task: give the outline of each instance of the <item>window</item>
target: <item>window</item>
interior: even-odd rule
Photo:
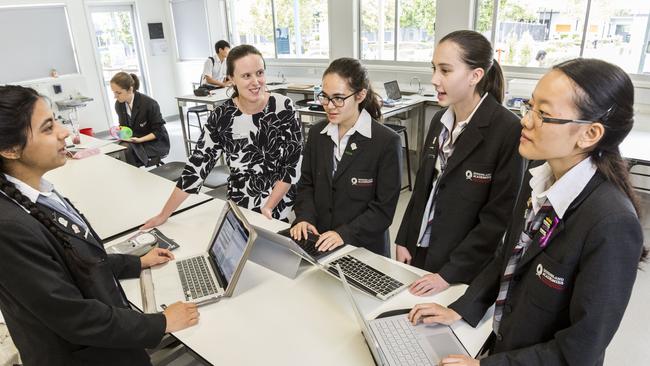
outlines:
[[[214,49],[210,44],[205,0],[171,0],[171,5],[172,19],[174,28],[179,60],[205,59],[214,53]]]
[[[650,15],[650,3],[644,0],[499,0],[479,0],[475,29],[493,41],[497,59],[504,65],[532,67],[547,67],[572,58],[581,57],[599,58],[618,65],[630,73],[650,73],[649,51]],[[495,6],[497,4],[496,29],[493,29]]]
[[[434,36],[436,9],[436,2],[431,0],[361,0],[360,19],[360,50],[361,58],[365,60],[378,60],[428,62],[432,59],[434,44]]]
[[[251,44],[258,48],[266,58],[298,58],[327,59],[329,55],[328,9],[326,0],[228,0],[228,11],[231,40],[233,44]]]

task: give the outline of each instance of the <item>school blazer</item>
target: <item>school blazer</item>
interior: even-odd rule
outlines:
[[[494,96],[488,95],[479,107],[458,140],[443,175],[439,179],[439,185],[429,248],[423,270],[439,273],[448,283],[470,283],[485,265],[492,259],[506,229],[523,172],[523,165],[518,149],[521,127],[517,117],[498,103]],[[447,108],[434,115],[426,138],[412,195],[402,220],[395,243],[407,247],[411,255],[415,254],[421,223],[433,183],[438,174],[435,165],[438,155],[438,137],[443,127],[440,121]]]
[[[629,300],[635,279],[643,244],[642,230],[632,204],[624,193],[597,173],[572,203],[543,249],[539,244],[542,233],[536,235],[515,270],[503,311],[499,332],[495,337],[491,356],[480,361],[482,365],[602,365],[606,348],[617,330]],[[525,208],[531,193],[529,173],[517,202],[514,217],[509,227],[502,250],[470,285],[464,295],[449,306],[475,327],[487,310],[496,301],[502,276],[511,253],[523,230]]]
[[[115,110],[118,116],[119,124],[130,127],[133,131],[133,137],[141,137],[153,132],[157,139],[151,142],[156,142],[167,146],[167,151],[170,145],[168,133],[164,125],[165,122],[161,114],[159,104],[153,99],[146,95],[136,91],[134,95],[133,107],[131,117],[128,116],[126,103],[115,102]]]
[[[71,227],[72,219],[39,204],[39,208],[53,219],[67,234],[72,244],[82,258],[94,264],[87,282],[83,282],[72,274],[65,262],[63,248],[48,230],[20,207],[0,193],[0,244],[2,251],[0,258],[0,306],[12,338],[20,352],[24,365],[150,365],[149,357],[143,349],[156,346],[165,334],[166,322],[163,314],[144,314],[130,309],[117,279],[138,277],[140,273],[140,261],[138,257],[122,255],[107,255],[97,235],[91,231],[86,239],[82,233],[75,234]]]
[[[388,229],[392,222],[401,188],[401,140],[397,134],[385,126],[373,120],[371,127],[371,140],[357,132],[350,137],[345,151],[334,176],[332,176],[334,143],[329,135],[321,133],[328,121],[321,122],[311,127],[305,148],[301,169],[301,175],[297,189],[297,198],[294,208],[296,216],[295,223],[306,221],[316,226],[320,234],[329,230],[335,230],[346,244],[363,247],[383,256],[390,256]]]

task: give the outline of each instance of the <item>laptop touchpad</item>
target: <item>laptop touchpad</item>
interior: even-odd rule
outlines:
[[[430,346],[439,357],[440,358],[433,360],[437,362],[443,358],[451,354],[465,354],[465,351],[461,349],[451,335],[443,333],[439,334],[435,334],[427,335],[426,338]]]

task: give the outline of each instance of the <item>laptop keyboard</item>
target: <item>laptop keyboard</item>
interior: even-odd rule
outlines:
[[[328,271],[338,276],[338,272],[335,267],[338,263],[340,265],[346,278],[350,283],[375,296],[381,299],[387,299],[390,294],[404,285],[404,284],[397,280],[358,260],[350,255],[346,255],[329,263]]]
[[[425,352],[418,342],[413,326],[407,321],[405,317],[392,317],[394,318],[378,319],[373,322],[374,328],[379,334],[381,339],[383,339],[387,347],[387,353],[391,355],[395,361],[394,365],[426,365],[431,364]]]
[[[293,240],[299,246],[308,254],[315,259],[319,259],[324,256],[330,254],[339,249],[343,247],[343,245],[337,247],[332,250],[323,252],[316,248],[316,243],[318,240],[319,236],[315,235],[308,231],[308,237],[300,240]],[[289,229],[278,232],[278,233],[286,237],[293,239],[290,234]]]
[[[201,256],[197,256],[177,261],[176,263],[186,301],[189,301],[217,293],[218,291],[212,276],[208,268],[209,264],[207,262],[205,257]]]

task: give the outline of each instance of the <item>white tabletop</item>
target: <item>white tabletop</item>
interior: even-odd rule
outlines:
[[[637,131],[632,130],[628,135],[625,140],[621,143],[620,148],[621,153],[624,158],[633,160],[642,161],[646,164],[650,164],[650,132]]]
[[[69,199],[86,217],[101,238],[105,239],[142,225],[148,219],[159,213],[174,187],[176,183],[150,173],[143,169],[132,166],[106,155],[101,154],[78,160],[68,160],[65,165],[46,174],[45,178],[53,183],[57,191]],[[189,196],[179,208],[181,210],[188,207],[212,199],[208,195],[201,194]]]
[[[373,361],[355,320],[351,305],[346,297],[341,283],[329,275],[309,266],[303,268],[301,273],[294,281],[248,261],[233,297],[200,308],[200,321],[198,325],[173,334],[183,343],[211,363],[217,365],[260,365],[264,364],[281,365],[372,365]],[[159,230],[179,243],[181,247],[174,252],[177,258],[198,253],[206,250],[210,234],[224,203],[220,200],[214,200],[171,217]],[[366,316],[371,318],[385,311],[412,307],[416,303],[435,301],[446,305],[462,294],[466,286],[454,286],[441,294],[426,298],[416,297],[405,291],[385,302],[355,291],[355,296]],[[488,313],[477,330],[462,321],[454,326],[455,331],[470,353],[476,354],[491,330]],[[243,209],[245,215],[251,223],[272,230],[279,230],[286,227],[285,223],[269,220],[254,212]],[[136,306],[141,307],[139,279],[122,281],[127,296]],[[414,272],[425,273],[420,270],[410,267]]]

